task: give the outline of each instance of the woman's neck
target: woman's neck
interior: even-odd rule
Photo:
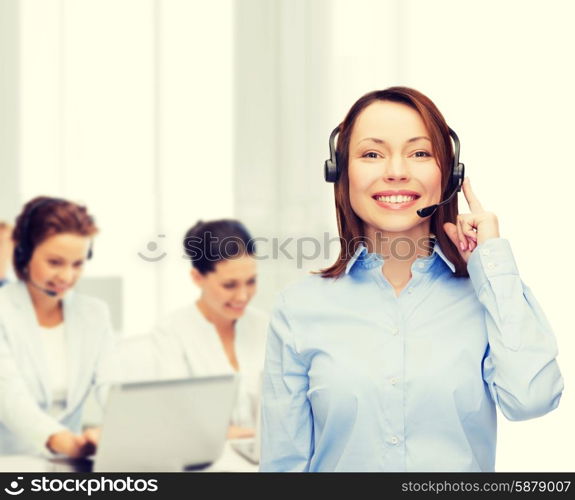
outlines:
[[[383,256],[386,261],[399,261],[404,262],[408,261],[412,262],[419,257],[430,256],[432,247],[430,240],[431,234],[429,228],[429,224],[425,225],[419,225],[408,231],[398,232],[394,232],[378,230],[371,228],[367,228],[365,232],[366,245],[369,252],[374,252]]]
[[[401,290],[411,278],[411,266],[416,259],[429,256],[432,251],[432,236],[429,230],[429,225],[419,225],[409,231],[401,232],[392,232],[376,230],[366,230],[366,245],[369,252],[374,252],[383,256],[384,260],[383,273],[396,290]]]

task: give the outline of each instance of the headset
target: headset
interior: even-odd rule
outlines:
[[[47,205],[60,203],[68,201],[61,198],[46,198],[40,200],[29,207],[21,224],[19,241],[14,248],[14,260],[15,266],[19,269],[25,270],[32,256],[34,248],[31,236],[31,226],[32,218],[35,212],[42,207]],[[54,296],[58,293],[40,287],[34,283],[31,284],[50,296]],[[91,243],[87,256],[88,261],[93,255],[93,248]]]
[[[449,127],[449,132],[454,144],[454,155],[453,164],[450,177],[446,191],[451,193],[447,199],[437,204],[422,208],[417,210],[417,214],[422,218],[431,216],[439,207],[449,202],[461,188],[464,178],[465,168],[464,164],[459,162],[460,146],[460,142],[456,133]],[[342,169],[340,159],[340,155],[337,151],[335,141],[340,129],[338,125],[332,132],[329,139],[330,158],[324,162],[324,177],[326,182],[334,183],[339,179]]]

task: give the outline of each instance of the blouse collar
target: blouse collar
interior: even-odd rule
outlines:
[[[383,256],[377,253],[370,253],[365,245],[361,243],[347,264],[345,274],[349,274],[354,267],[358,266],[369,269],[383,265],[384,261]],[[429,270],[438,256],[449,268],[454,273],[456,270],[454,264],[447,258],[441,249],[439,243],[435,237],[433,237],[433,250],[431,256],[417,258],[414,264],[416,264],[419,271],[425,272]]]

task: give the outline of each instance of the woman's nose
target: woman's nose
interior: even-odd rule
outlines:
[[[404,181],[409,179],[409,172],[406,164],[403,158],[399,157],[395,157],[390,159],[386,164],[384,175],[385,180],[390,181]]]
[[[73,279],[75,275],[76,271],[71,267],[68,267],[61,270],[60,271],[57,276],[59,280],[60,280],[66,283],[70,283]]]
[[[240,302],[244,302],[247,301],[249,296],[247,288],[241,288],[238,292],[235,297],[236,300]]]

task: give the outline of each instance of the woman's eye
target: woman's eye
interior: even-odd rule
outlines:
[[[48,261],[51,266],[56,266],[60,265],[60,262],[56,260],[50,260]]]
[[[373,158],[374,159],[379,157],[378,153],[374,152],[368,152],[364,154],[363,157],[369,158]]]
[[[223,287],[227,289],[231,289],[235,288],[235,284],[224,284]]]
[[[431,157],[431,154],[426,151],[417,151],[414,153],[415,157],[420,158],[427,157]]]

